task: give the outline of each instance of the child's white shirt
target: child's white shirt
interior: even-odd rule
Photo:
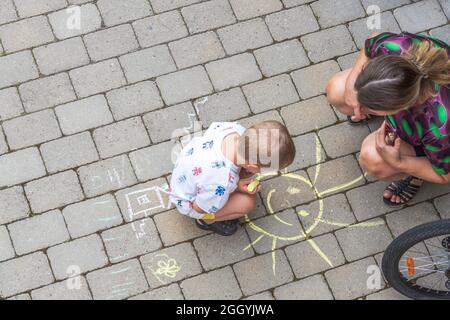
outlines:
[[[231,194],[236,190],[239,179],[240,168],[233,163],[223,155],[222,148],[222,142],[225,136],[234,133],[243,134],[246,129],[235,122],[217,122],[212,124],[202,137],[195,137],[187,146],[183,148],[178,158],[173,171],[170,186],[170,200],[177,208],[180,213],[196,219],[201,219],[205,215],[199,213],[193,209],[193,202],[201,209],[209,214],[213,214],[220,210],[227,202]]]

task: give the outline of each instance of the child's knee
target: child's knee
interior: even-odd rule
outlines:
[[[245,201],[243,201],[242,206],[243,212],[241,212],[247,214],[250,212],[256,207],[256,199],[257,195],[256,194],[254,195],[247,195],[246,194]]]

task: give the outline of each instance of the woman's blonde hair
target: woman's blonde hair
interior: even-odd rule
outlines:
[[[374,110],[385,111],[398,111],[412,107],[418,102],[425,101],[436,93],[436,85],[446,85],[450,83],[450,60],[446,50],[437,46],[430,41],[424,41],[420,44],[413,44],[409,50],[403,56],[391,55],[386,55],[375,58],[368,63],[356,80],[355,87],[358,93],[358,99],[361,105]]]

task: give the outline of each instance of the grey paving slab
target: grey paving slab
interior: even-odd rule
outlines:
[[[65,279],[71,276],[71,267],[76,266],[78,273],[83,273],[100,268],[108,264],[108,260],[100,237],[96,234],[87,237],[74,240],[48,249],[47,254],[55,276],[59,280]]]
[[[70,235],[74,238],[83,236],[113,227],[122,223],[123,219],[114,197],[110,194],[92,199],[65,207],[62,212],[68,228]]]
[[[447,196],[440,197],[434,200],[434,203],[439,213],[442,218],[446,219],[450,218],[450,197],[449,195],[445,195]]]
[[[141,257],[140,260],[151,288],[155,288],[185,279],[199,274],[203,271],[192,244],[188,243],[185,243],[161,250]]]
[[[200,2],[202,0],[169,0],[171,1],[163,0],[150,0],[152,7],[155,11],[156,12],[161,12],[170,10],[178,8]]]
[[[126,1],[116,0],[100,0],[96,3],[101,13],[103,20],[107,26],[110,26],[123,23],[131,20],[135,20],[152,14],[152,11],[149,2],[145,0],[130,0]]]
[[[7,144],[5,136],[2,129],[0,127],[0,155],[3,154],[7,153],[9,149],[8,144]]]
[[[69,279],[65,281],[58,282],[45,287],[34,290],[30,293],[33,300],[92,300],[92,297],[89,291],[87,283],[84,277],[80,276],[75,280]]]
[[[0,24],[2,24],[17,20],[18,16],[14,5],[13,0],[4,0],[2,4],[2,10],[0,16]]]
[[[31,300],[31,298],[29,294],[27,293],[23,294],[22,294],[15,296],[11,297],[5,300]]]
[[[107,99],[113,115],[116,120],[120,120],[145,113],[162,107],[163,103],[158,90],[154,82],[150,81],[145,81],[129,86],[110,91],[106,95]]]
[[[130,300],[183,300],[184,298],[181,292],[181,290],[178,284],[173,284],[166,287],[156,289],[143,294],[138,295],[134,297],[130,298]]]
[[[339,1],[339,4],[337,6],[335,1],[331,0],[320,0],[311,4],[312,9],[317,17],[318,17],[318,21],[322,28],[328,28],[340,24],[355,20],[365,16],[365,11],[362,6],[360,1],[356,0],[347,0]]]
[[[24,112],[23,106],[19,96],[17,88],[13,87],[1,90],[0,91],[0,98],[3,103],[2,108],[0,111],[0,120],[6,120],[13,117],[20,115]]]
[[[15,259],[0,263],[0,297],[5,298],[52,283],[54,280],[48,261],[44,253],[40,252],[38,252]]]
[[[32,180],[44,176],[46,172],[43,162],[39,153],[38,149],[34,147],[6,154],[0,157],[0,187],[10,186]]]
[[[420,32],[440,26],[448,23],[448,19],[442,11],[439,2],[436,0],[425,0],[396,9],[394,12],[395,17],[402,29],[413,33]]]
[[[0,56],[0,67],[3,76],[0,79],[0,88],[9,87],[7,86],[16,85],[25,81],[38,78],[39,75],[38,70],[32,55],[30,51],[24,51],[5,56]]]
[[[0,226],[0,261],[2,261],[10,259],[14,257],[15,253],[8,230],[5,226]]]
[[[434,29],[430,31],[430,35],[443,41],[447,43],[449,43],[450,41],[450,27],[449,25],[445,25],[445,26]],[[450,6],[450,4],[448,4],[449,8]],[[450,12],[450,8],[448,9]]]
[[[383,301],[390,300],[410,300],[404,296],[394,289],[393,288],[389,288],[376,293],[371,294],[367,296],[366,295],[366,300],[385,300]]]
[[[66,0],[37,0],[33,1],[25,0],[14,0],[15,6],[20,17],[23,18],[53,11],[66,7]]]
[[[246,20],[251,18],[268,14],[282,9],[282,4],[280,0],[230,0],[230,2],[236,15],[239,20]]]
[[[185,297],[190,300],[235,300],[240,298],[242,294],[235,276],[230,266],[221,269],[215,270],[208,273],[204,273],[195,277],[183,281],[180,286]]]
[[[47,248],[53,245],[61,243],[69,239],[69,235],[62,216],[60,210],[55,210],[49,212],[16,222],[12,223],[8,227],[16,252],[20,255]],[[52,232],[41,232],[44,230],[52,230]]]
[[[26,111],[31,112],[37,111],[71,101],[76,99],[76,96],[70,81],[69,76],[65,73],[61,73],[56,75],[35,80],[19,86],[19,92]]]
[[[363,6],[367,9],[369,6],[374,5],[378,6],[382,11],[388,10],[404,5],[408,4],[412,1],[408,0],[362,0],[362,2]]]
[[[256,294],[243,299],[244,300],[275,300],[271,292],[267,291],[263,292],[259,294]]]
[[[287,284],[277,288],[274,291],[274,295],[277,300],[333,300],[333,296],[323,276],[321,275],[316,275],[309,278]]]
[[[283,123],[283,120],[277,110],[273,110],[266,112],[239,120],[239,123],[245,127],[248,128],[254,125],[264,121],[273,120]]]

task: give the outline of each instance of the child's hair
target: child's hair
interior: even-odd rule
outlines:
[[[450,83],[450,62],[449,57],[445,49],[436,47],[431,41],[424,41],[421,45],[414,44],[404,56],[386,55],[375,58],[368,63],[356,80],[355,87],[358,93],[358,100],[361,105],[373,110],[384,111],[399,111],[413,107],[416,103],[425,101],[436,93],[435,84],[440,85],[446,85]]]
[[[294,160],[296,152],[295,145],[286,127],[278,121],[265,121],[254,125],[247,129],[241,137],[239,145],[239,153],[246,162],[248,164],[257,164],[264,168],[272,168],[277,165],[276,170],[287,168]],[[270,159],[270,162],[265,161]]]

